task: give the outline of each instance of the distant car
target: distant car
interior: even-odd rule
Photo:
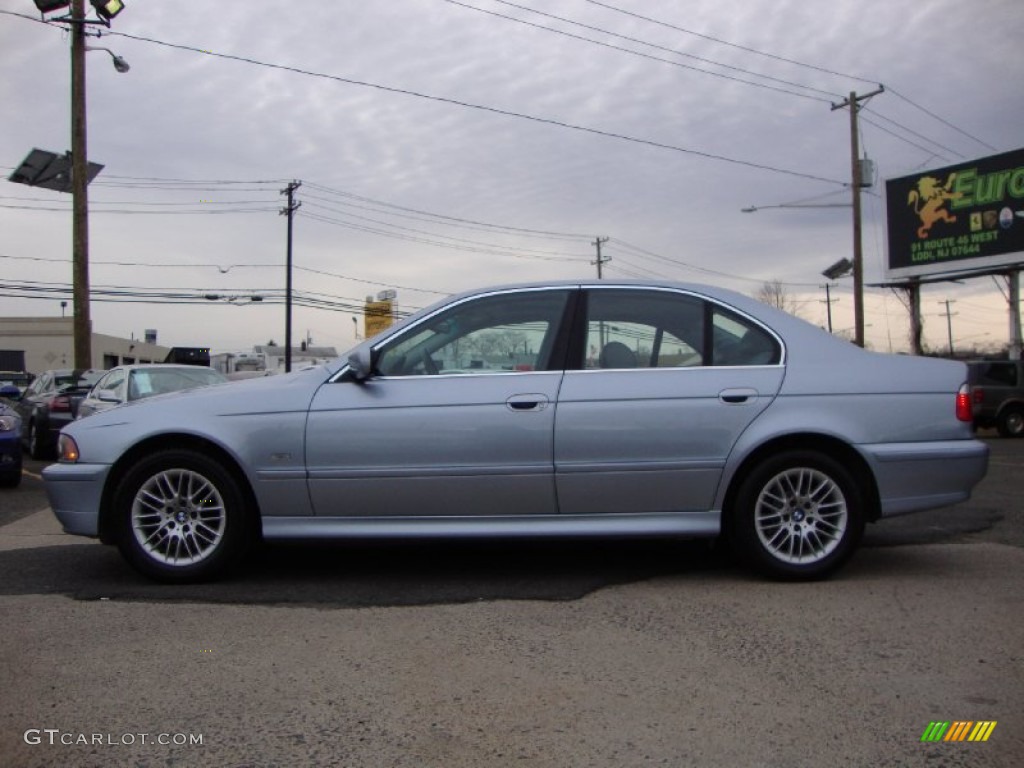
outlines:
[[[974,424],[980,428],[996,428],[1002,437],[1024,437],[1024,361],[1016,360],[1001,361],[969,361],[968,366],[972,395]]]
[[[212,368],[192,365],[156,364],[136,364],[116,367],[108,371],[95,384],[78,406],[77,418],[80,419],[122,404],[161,394],[197,388],[214,384],[224,383],[228,380],[220,373]]]
[[[20,483],[22,474],[22,448],[20,438],[20,418],[16,410],[10,402],[4,399],[0,399],[0,487],[15,487]],[[4,387],[0,387],[0,398],[4,398]]]
[[[62,427],[74,420],[79,402],[105,371],[89,369],[57,369],[45,371],[38,376],[23,393],[17,405],[21,420],[21,437],[32,459],[50,459],[55,453],[58,435]]]
[[[23,371],[0,371],[0,387],[7,385],[12,385],[18,388],[19,392],[23,392],[31,384],[33,377],[31,374]]]
[[[593,281],[495,288],[453,297],[404,320],[330,364],[298,372],[200,389],[100,413],[64,427],[59,462],[42,470],[51,507],[67,532],[118,544],[126,559],[149,577],[170,582],[208,579],[224,571],[252,540],[491,537],[714,537],[724,534],[745,562],[777,578],[806,579],[826,576],[846,561],[858,546],[866,521],[965,501],[987,470],[988,447],[973,437],[966,365],[953,361],[871,353],[749,297],[708,286]]]

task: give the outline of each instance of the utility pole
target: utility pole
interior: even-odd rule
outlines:
[[[286,313],[285,336],[285,372],[291,372],[292,344],[292,266],[293,224],[294,212],[301,206],[301,202],[295,202],[294,197],[295,191],[301,187],[301,182],[293,181],[280,194],[287,194],[287,206],[280,211],[281,215],[287,215],[287,245],[286,268]]]
[[[862,235],[861,228],[861,201],[860,190],[863,183],[860,158],[858,122],[857,117],[860,107],[860,103],[884,92],[884,86],[880,85],[878,89],[867,94],[859,96],[855,92],[851,92],[848,99],[839,104],[832,104],[832,111],[846,107],[850,107],[852,199],[853,215],[853,267],[854,289],[855,343],[859,346],[864,347],[863,271]]]
[[[1019,270],[1013,269],[1007,275],[1010,311],[1009,343],[1008,358],[1012,360],[1020,360],[1022,355],[1022,335],[1020,305],[1020,291]]]
[[[87,131],[86,127],[85,14],[84,0],[73,0],[71,10],[71,115],[72,188],[73,206],[72,230],[73,270],[73,346],[74,368],[84,369],[92,368],[89,266],[87,175]]]
[[[601,250],[602,244],[608,242],[609,238],[607,237],[602,238],[598,236],[592,244],[596,247],[597,256],[596,261],[590,263],[593,265],[596,264],[597,268],[597,276],[599,280],[603,278],[602,268],[603,264],[611,261],[611,257],[602,257]]]
[[[950,305],[956,301],[953,300],[946,299],[937,303],[945,305],[945,316],[947,321],[949,348],[949,353],[952,358],[954,353],[953,336],[951,320],[952,316],[956,314],[951,312]]]
[[[826,298],[825,302],[827,307],[827,321],[828,331],[831,335],[833,331],[832,316],[831,304],[840,300],[836,299],[831,299],[830,290],[830,284],[826,283],[824,287],[826,291]]]

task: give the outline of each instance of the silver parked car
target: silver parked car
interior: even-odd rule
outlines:
[[[211,578],[235,561],[252,539],[349,539],[358,537],[727,536],[744,561],[777,578],[816,578],[832,572],[854,552],[867,521],[964,501],[987,470],[988,448],[972,437],[970,397],[963,363],[867,352],[789,315],[734,292],[697,285],[586,282],[497,288],[457,296],[418,313],[328,365],[286,375],[203,389],[99,413],[63,429],[59,462],[43,470],[51,507],[67,531],[115,543],[135,567],[157,580],[184,581]]]
[[[77,418],[80,419],[122,404],[161,394],[192,389],[227,382],[226,377],[212,368],[204,366],[165,364],[136,364],[120,366],[111,369],[97,381],[78,407]]]

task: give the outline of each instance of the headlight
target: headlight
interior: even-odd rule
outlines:
[[[16,429],[16,424],[15,419],[8,416],[0,416],[0,432],[12,431]]]
[[[61,433],[58,440],[58,460],[63,463],[75,463],[80,459],[78,447],[74,439],[69,436]]]

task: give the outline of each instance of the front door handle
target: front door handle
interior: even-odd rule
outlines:
[[[519,395],[513,395],[506,400],[506,404],[509,409],[518,412],[530,412],[541,411],[545,409],[549,402],[547,396],[540,394],[523,394]]]
[[[733,405],[746,403],[757,398],[758,394],[757,390],[750,388],[734,388],[723,390],[719,394],[719,398],[721,402]]]

